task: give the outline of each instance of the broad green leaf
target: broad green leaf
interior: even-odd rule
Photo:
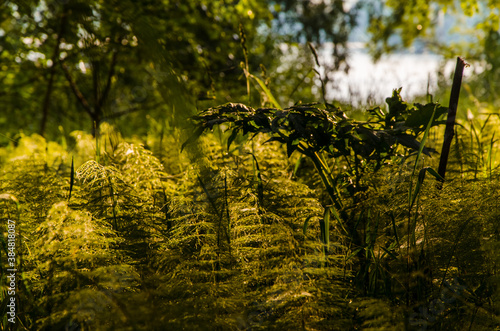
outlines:
[[[229,150],[232,143],[234,141],[237,136],[239,130],[236,128],[234,128],[231,133],[231,134],[228,139],[227,144],[227,149]]]
[[[202,125],[197,127],[192,135],[182,144],[181,149],[181,153],[187,145],[192,143],[198,139],[201,135],[205,129],[206,128]]]
[[[436,152],[434,149],[426,147],[423,143],[424,142],[419,142],[414,136],[407,134],[399,134],[395,136],[397,142],[402,145],[411,149],[416,150],[420,150],[421,148],[421,152],[428,156],[431,156],[431,152]]]
[[[429,104],[423,105],[419,104],[415,104],[417,109],[410,114],[407,118],[404,125],[410,128],[417,132],[423,131],[425,126],[429,123],[431,118],[433,118],[432,126],[439,124],[436,120],[437,119],[448,111],[448,107],[438,107],[434,104]]]

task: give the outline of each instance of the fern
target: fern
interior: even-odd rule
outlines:
[[[289,181],[271,179],[272,174],[287,174],[289,165],[284,151],[279,149],[270,151],[256,142],[227,154],[224,150],[225,140],[218,143],[212,139],[204,139],[205,157],[201,162],[198,174],[186,178],[189,182],[185,192],[177,194],[183,197],[174,213],[174,223],[172,232],[156,264],[163,275],[158,294],[167,301],[173,303],[164,307],[166,314],[165,323],[170,328],[180,328],[188,326],[193,329],[204,329],[203,324],[208,323],[214,328],[288,329],[304,325],[326,329],[341,329],[349,325],[350,310],[341,301],[349,291],[341,281],[351,275],[343,269],[343,255],[334,252],[344,252],[340,241],[334,241],[331,253],[323,256],[318,224],[311,225],[305,237],[302,230],[305,219],[309,217],[322,218],[323,208],[306,186]],[[262,199],[254,174],[255,160],[260,160]],[[328,270],[322,267],[328,263]]]
[[[121,241],[107,224],[87,213],[71,210],[64,201],[52,206],[46,221],[40,224],[33,235],[37,239],[31,244],[33,253],[29,259],[34,265],[34,269],[28,272],[28,276],[33,286],[32,290],[38,297],[38,308],[42,310],[42,314],[37,320],[37,329],[61,329],[75,324],[84,329],[110,330],[117,321],[126,324],[127,314],[120,306],[116,293],[132,291],[137,285],[138,275],[126,262],[117,250],[112,249]],[[110,313],[115,314],[118,318],[110,323],[106,322]]]

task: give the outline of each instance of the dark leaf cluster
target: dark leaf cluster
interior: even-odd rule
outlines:
[[[324,105],[319,103],[299,104],[285,109],[267,108],[254,109],[243,104],[228,103],[217,107],[207,109],[192,118],[196,126],[194,133],[184,144],[183,148],[188,144],[193,142],[207,130],[212,130],[214,126],[224,124],[229,126],[227,130],[231,131],[228,141],[228,149],[239,133],[243,135],[265,133],[271,136],[268,141],[277,141],[286,145],[288,157],[296,150],[307,156],[320,152],[325,152],[330,158],[347,157],[354,157],[366,161],[375,161],[377,170],[385,161],[397,154],[397,146],[401,145],[415,151],[419,150],[420,142],[417,137],[425,129],[433,114],[435,119],[444,114],[447,109],[434,103],[410,105],[402,100],[399,89],[394,91],[393,96],[387,99],[388,109],[385,113],[381,108],[368,109],[370,119],[366,121],[358,121],[347,117],[341,109],[328,103]],[[423,152],[428,155],[435,150],[424,148]],[[442,124],[442,121],[433,120],[432,126]]]

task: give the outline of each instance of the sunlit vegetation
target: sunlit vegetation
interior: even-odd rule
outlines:
[[[19,296],[24,304],[19,312],[19,321],[29,329],[63,329],[77,325],[85,329],[272,329],[281,330],[303,326],[307,329],[405,328],[418,329],[424,325],[442,329],[460,329],[465,323],[475,329],[492,329],[499,323],[498,256],[500,241],[498,234],[498,172],[495,161],[474,158],[487,139],[461,134],[452,162],[453,178],[439,191],[432,177],[425,178],[419,192],[411,191],[418,179],[413,172],[415,155],[409,147],[396,148],[379,167],[367,168],[358,177],[344,166],[353,160],[337,158],[326,158],[340,208],[335,210],[322,179],[311,158],[300,158],[278,141],[265,143],[271,136],[260,135],[251,140],[244,140],[219,130],[198,140],[198,156],[172,153],[161,163],[154,153],[135,143],[126,143],[109,126],[96,138],[76,133],[66,149],[56,142],[47,142],[38,135],[26,136],[2,150],[2,191],[16,197],[20,207],[6,197],[2,202],[2,218],[17,219],[21,245]],[[170,151],[179,151],[183,141],[164,135],[162,144],[168,144]],[[423,159],[416,167],[434,165],[436,157]],[[71,170],[71,158],[81,160],[94,155]],[[158,139],[149,141],[154,150],[160,146]]]
[[[446,119],[449,86],[445,77],[436,97],[423,92],[420,103],[402,100],[400,87],[382,104],[357,109],[325,98],[329,70],[345,69],[348,62],[347,39],[362,4],[349,7],[342,1],[253,1],[241,1],[233,6],[218,1],[31,1],[9,1],[0,6],[0,121],[0,290],[1,330],[500,330],[500,158],[498,144],[500,118],[496,91],[498,71],[498,26],[482,23],[484,56],[474,58],[490,69],[465,81],[445,180],[437,172]],[[389,37],[398,30],[405,48],[422,33],[430,39],[433,6],[390,2],[383,8],[399,13],[386,18],[380,8],[369,8],[375,53],[390,51]],[[12,250],[8,221],[15,221],[16,323],[8,320],[11,278],[7,258]],[[433,5],[454,10],[459,2],[471,17],[478,12],[495,13],[490,1],[476,8],[466,2],[432,1]],[[333,42],[335,62],[326,69],[317,52],[321,42]],[[285,43],[299,55],[283,66]],[[420,18],[418,31],[408,29],[413,17]]]

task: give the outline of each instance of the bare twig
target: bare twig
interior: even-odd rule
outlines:
[[[122,111],[116,112],[109,114],[108,114],[102,119],[111,119],[116,118],[135,112],[143,110],[153,109],[158,107],[162,105],[162,103],[157,103],[150,106],[151,107],[138,106],[127,109]]]

